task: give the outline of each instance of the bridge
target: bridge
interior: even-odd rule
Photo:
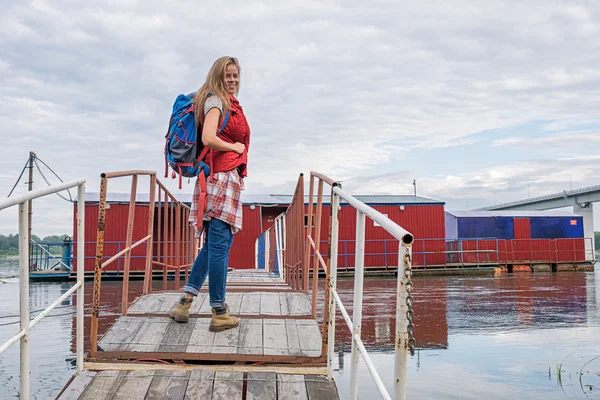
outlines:
[[[485,207],[477,209],[478,211],[505,210],[535,210],[539,211],[548,210],[572,206],[574,213],[583,217],[584,233],[584,237],[588,237],[592,238],[591,242],[586,243],[586,254],[593,259],[595,252],[593,217],[593,203],[600,202],[600,185],[594,186],[547,195]]]

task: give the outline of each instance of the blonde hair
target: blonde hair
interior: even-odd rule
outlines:
[[[223,114],[230,108],[231,104],[229,94],[225,86],[224,81],[227,67],[234,64],[238,70],[238,76],[241,75],[241,69],[237,58],[229,56],[225,56],[218,59],[214,62],[207,75],[206,81],[196,93],[194,97],[195,107],[195,114],[196,122],[199,126],[203,122],[204,118],[204,104],[208,96],[209,92],[219,97],[223,105]],[[236,94],[239,92],[239,82],[238,84]]]

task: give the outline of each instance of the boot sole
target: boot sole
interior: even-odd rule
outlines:
[[[209,327],[209,331],[212,332],[221,332],[225,330],[234,328],[239,326],[239,321],[238,323],[234,325],[220,326],[216,326],[210,325]]]
[[[170,318],[177,322],[181,323],[185,323],[189,322],[189,317],[176,316],[170,315]]]

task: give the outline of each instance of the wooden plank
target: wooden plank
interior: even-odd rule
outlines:
[[[304,378],[304,375],[290,375],[278,374],[277,376],[278,396],[279,400],[308,400],[308,395]]]
[[[233,315],[238,315],[240,311],[242,300],[243,293],[228,293],[227,296],[226,301],[230,309],[230,313]]]
[[[322,400],[339,399],[339,394],[336,386],[334,381],[329,381],[326,376],[318,375],[306,375],[305,380],[308,397],[309,400]]]
[[[253,292],[245,292],[243,294],[242,301],[240,309],[240,314],[245,315],[243,314],[250,315],[258,315],[260,312],[260,307],[261,303],[260,301],[261,293]]]
[[[260,314],[265,315],[281,315],[281,310],[279,297],[279,293],[268,293],[262,292],[261,297]]]
[[[171,309],[175,306],[180,299],[182,294],[180,293],[162,293],[158,300],[155,311],[154,309],[149,312],[160,314],[164,314],[169,313]]]
[[[238,345],[240,330],[239,325],[238,327],[219,332],[215,334],[212,346],[211,353],[236,354],[238,350]]]
[[[190,309],[190,313],[193,314],[199,314],[202,306],[205,301],[208,301],[208,294],[206,293],[200,293],[199,295],[194,298]]]
[[[263,319],[263,343],[264,355],[289,355],[286,328],[284,320],[279,319]]]
[[[135,314],[146,313],[146,310],[152,309],[151,303],[156,302],[156,298],[161,294],[149,294],[143,296],[133,303],[128,309],[128,314]]]
[[[287,293],[288,297],[288,300],[290,315],[306,315],[310,314],[312,310],[310,302],[307,295],[303,293]]]
[[[85,390],[87,386],[89,386],[92,380],[97,374],[96,372],[85,370],[75,375],[73,379],[69,385],[60,396],[57,400],[77,400]]]
[[[186,352],[189,353],[211,353],[212,345],[215,337],[215,333],[209,331],[210,319],[195,319],[195,326],[189,340]]]
[[[242,399],[243,385],[243,374],[239,372],[226,372],[220,371],[215,373],[212,400],[233,400]]]
[[[191,372],[184,399],[186,400],[207,399],[211,399],[213,390],[213,381],[215,373],[214,371],[202,370],[195,370]]]
[[[124,351],[151,352],[158,351],[167,331],[169,325],[169,321],[163,319],[159,320],[156,318],[144,318],[143,324],[129,344],[125,347]]]
[[[179,323],[169,320],[170,322],[162,342],[158,350],[160,352],[185,352],[188,346],[189,341],[195,326],[195,319],[190,319],[189,323]]]
[[[211,314],[212,312],[212,308],[210,305],[210,298],[209,294],[205,294],[205,298],[200,307],[198,310],[198,314]]]
[[[164,399],[175,400],[183,400],[186,392],[191,371],[171,371],[157,370],[148,390],[146,397],[146,400],[160,400]]]
[[[315,320],[295,320],[296,324],[300,346],[301,356],[316,357],[321,356],[322,337],[318,326]]]
[[[302,355],[301,349],[300,347],[299,336],[296,324],[296,320],[292,319],[285,319],[286,331],[288,343],[288,349],[289,355],[294,355],[298,356]]]
[[[281,316],[286,316],[290,315],[289,305],[288,301],[288,297],[291,293],[278,293],[279,296]]]
[[[117,389],[120,382],[120,376],[123,372],[115,371],[102,371],[95,376],[88,387],[84,391],[80,398],[83,400],[90,400],[94,399],[101,400],[112,398]]]
[[[125,375],[121,375],[121,381],[112,399],[115,400],[144,400],[149,387],[154,377],[154,371],[128,371]]]
[[[240,319],[240,329],[238,345],[238,354],[256,354],[263,355],[263,319]]]
[[[247,387],[246,400],[277,400],[276,373],[266,372],[249,372],[247,380]]]
[[[137,317],[120,317],[115,323],[106,333],[99,342],[98,345],[105,351],[122,351],[133,339],[143,324],[143,320]]]

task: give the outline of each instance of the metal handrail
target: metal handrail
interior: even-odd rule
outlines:
[[[399,241],[398,256],[398,280],[397,289],[394,394],[394,399],[406,399],[406,369],[408,348],[414,346],[409,341],[409,330],[408,307],[409,301],[407,287],[413,284],[409,282],[411,270],[411,248],[414,238],[412,234],[382,214],[343,191],[340,184],[322,174],[311,172],[310,178],[307,227],[304,231],[304,212],[298,214],[294,204],[300,204],[304,209],[304,198],[297,195],[302,192],[297,190],[288,211],[277,218],[285,220],[288,216],[291,223],[298,224],[298,217],[302,226],[302,235],[305,239],[303,251],[304,255],[302,268],[298,265],[291,265],[285,259],[288,252],[284,252],[283,267],[294,271],[283,270],[283,276],[292,287],[298,289],[296,278],[302,274],[302,286],[306,293],[308,289],[308,275],[312,265],[312,316],[316,318],[317,291],[320,267],[325,272],[326,278],[322,333],[323,339],[322,354],[327,354],[327,375],[332,380],[333,374],[336,305],[338,307],[352,334],[352,357],[350,399],[358,399],[358,370],[359,354],[361,354],[384,399],[391,399],[361,339],[361,331],[365,246],[365,228],[366,216],[376,222]],[[339,237],[339,222],[340,198],[357,210],[354,299],[352,319],[349,315],[337,292],[337,272]],[[331,186],[330,217],[327,235],[328,251],[326,262],[320,251],[321,237],[321,224],[323,204],[323,188],[324,182]],[[287,248],[289,239],[287,235],[276,235],[277,248]],[[316,207],[313,206],[315,178],[318,182]],[[271,229],[280,230],[278,223],[266,232],[265,241],[269,240]],[[268,258],[269,247],[267,243],[264,258]],[[314,207],[315,220],[314,227],[312,221]],[[298,182],[303,183],[302,174]],[[297,274],[290,278],[289,274]],[[296,239],[293,234],[290,239]]]
[[[77,291],[76,318],[76,360],[77,374],[83,370],[84,320],[84,241],[85,193],[85,180],[78,180],[26,193],[0,202],[0,211],[15,205],[19,205],[19,276],[20,286],[19,290],[20,304],[20,331],[0,347],[0,355],[13,345],[20,341],[20,399],[30,399],[30,361],[29,346],[30,330],[68,297]],[[78,187],[77,206],[77,233],[80,240],[77,246],[78,255],[77,260],[77,282],[66,292],[32,320],[29,320],[29,249],[28,236],[29,208],[28,201],[34,199],[60,192],[74,187]]]

